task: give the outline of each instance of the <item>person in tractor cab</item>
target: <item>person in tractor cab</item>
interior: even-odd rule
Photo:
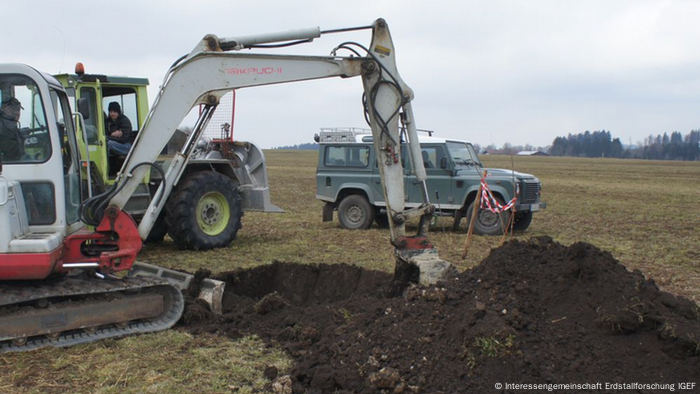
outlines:
[[[24,153],[24,139],[18,126],[21,110],[24,109],[18,99],[13,97],[3,101],[0,107],[0,154],[2,154],[4,160],[13,161],[17,161],[21,160]]]
[[[132,125],[129,119],[124,115],[122,113],[119,103],[115,102],[111,102],[108,106],[109,115],[107,120],[106,129],[108,149],[110,156],[127,155],[132,145],[131,137],[132,131]]]

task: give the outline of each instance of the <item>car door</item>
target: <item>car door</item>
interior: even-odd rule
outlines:
[[[438,210],[443,205],[449,204],[452,200],[452,170],[450,166],[450,161],[443,146],[439,144],[421,144],[422,159],[426,170],[427,178],[428,197],[431,203],[435,204]],[[417,180],[414,172],[406,176],[409,190],[409,201],[413,207],[424,203],[422,187],[421,183]],[[445,168],[441,168],[441,164],[445,164]]]

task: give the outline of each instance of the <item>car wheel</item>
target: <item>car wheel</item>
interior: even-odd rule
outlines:
[[[365,229],[369,228],[374,220],[375,213],[374,210],[368,201],[364,196],[355,194],[345,197],[338,206],[338,216],[341,227],[348,229]]]
[[[514,231],[525,231],[530,225],[532,220],[533,214],[531,210],[526,212],[517,212],[515,218],[513,227]]]
[[[474,233],[481,235],[502,235],[505,227],[509,222],[510,216],[512,212],[509,210],[498,214],[487,209],[478,209],[477,218],[474,225]],[[471,202],[467,211],[467,226],[469,226],[475,202]],[[496,198],[500,204],[503,205],[503,200],[497,196]]]

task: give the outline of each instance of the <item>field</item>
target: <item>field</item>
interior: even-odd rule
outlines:
[[[543,200],[549,204],[547,209],[535,215],[531,228],[517,238],[547,235],[564,244],[584,241],[609,251],[631,270],[638,269],[665,290],[700,302],[700,240],[697,230],[700,226],[700,163],[530,157],[484,156],[483,161],[490,167],[511,168],[513,159],[516,171],[535,174],[543,181]],[[262,376],[265,366],[274,365],[281,370],[289,367],[290,359],[278,349],[254,337],[232,340],[211,335],[195,337],[181,330],[171,330],[164,333],[112,340],[65,349],[44,349],[27,353],[0,355],[0,393],[245,393],[262,391],[268,381]],[[155,264],[192,271],[205,267],[216,273],[239,267],[250,267],[275,261],[302,263],[348,263],[385,271],[393,270],[394,261],[387,230],[347,231],[339,228],[337,222],[321,223],[321,203],[314,199],[316,152],[292,151],[266,151],[273,202],[285,210],[284,214],[246,213],[238,240],[228,249],[199,253],[178,251],[168,239],[161,245],[147,247],[142,254],[143,260]],[[478,264],[501,239],[494,237],[475,237],[468,259],[460,257],[465,234],[450,232],[451,221],[443,218],[431,238],[443,257],[463,270]]]

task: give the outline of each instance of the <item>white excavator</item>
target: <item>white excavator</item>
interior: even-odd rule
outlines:
[[[222,96],[233,89],[334,77],[363,77],[365,112],[372,130],[386,200],[392,242],[397,256],[396,279],[431,283],[453,268],[439,257],[426,236],[433,210],[425,185],[426,176],[411,107],[413,92],[401,79],[396,66],[394,46],[385,20],[379,19],[369,26],[323,31],[318,28],[233,38],[204,37],[192,52],[182,57],[169,69],[153,105],[111,189],[82,202],[85,171],[81,171],[74,122],[83,122],[88,113],[79,99],[76,113],[72,113],[66,92],[54,77],[22,64],[0,64],[0,324],[0,352],[32,349],[44,346],[68,346],[107,338],[167,329],[177,322],[184,309],[183,291],[192,283],[193,276],[136,262],[141,247],[194,152],[200,136]],[[302,56],[252,53],[241,49],[272,48],[307,43],[322,35],[361,29],[371,29],[373,38],[369,47],[347,41],[334,49],[330,56]],[[152,168],[161,173],[162,183],[138,225],[123,209],[142,179]],[[192,133],[165,170],[156,165],[158,156],[187,114],[197,105],[205,106]],[[405,210],[400,141],[407,141],[417,179],[423,182],[424,204],[417,208]],[[223,284],[215,281],[204,282],[202,294],[216,312],[220,305]],[[407,219],[421,217],[417,236],[406,236],[405,227]]]

